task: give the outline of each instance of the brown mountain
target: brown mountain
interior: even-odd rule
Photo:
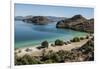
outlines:
[[[59,21],[56,25],[57,28],[66,28],[75,30],[87,32],[92,33],[94,32],[94,19],[91,19],[89,20],[85,18],[81,15],[77,15],[73,16],[72,18],[70,18],[63,20]]]
[[[48,23],[49,21],[49,19],[44,16],[34,16],[30,18],[23,19],[24,22],[27,22],[32,23],[38,25],[43,25]]]

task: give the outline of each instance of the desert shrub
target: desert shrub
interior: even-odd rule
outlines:
[[[23,51],[19,50],[18,53],[21,53]]]
[[[45,56],[46,52],[46,50],[44,48],[42,51],[42,56]]]
[[[41,44],[42,47],[47,48],[48,48],[49,44],[48,41],[43,41]]]
[[[60,56],[62,56],[57,53],[52,51],[50,51],[42,57],[41,61],[48,63],[56,63],[61,61],[61,60]]]
[[[94,40],[94,36],[93,35],[92,40]]]
[[[52,53],[48,55],[49,59],[52,60],[53,64],[54,63],[59,61],[59,57],[58,54],[54,53]]]
[[[63,43],[66,45],[69,43],[65,42]]]
[[[18,50],[20,48],[15,48],[15,50]]]
[[[42,62],[40,60],[29,55],[25,55],[22,57],[15,56],[15,65],[26,65],[37,64],[41,64]]]
[[[66,51],[61,50],[57,52],[57,53],[59,57],[59,60],[58,58],[59,62],[64,62],[66,54]]]
[[[44,62],[45,63],[52,63],[54,62],[50,59],[49,59]]]
[[[84,40],[84,37],[80,37],[80,40]]]
[[[58,63],[67,62],[71,62],[86,61],[93,61],[94,59],[94,41],[92,39],[90,40],[85,44],[81,47],[74,49],[70,51],[67,51],[61,50],[57,52],[55,52],[52,50],[51,50],[48,52],[46,52],[45,47],[42,52],[42,56],[33,57],[30,55],[25,55],[22,57],[18,57],[15,53],[15,65],[25,65],[34,64],[38,64],[53,63]],[[80,57],[83,57],[82,61],[81,59],[80,61]]]
[[[58,40],[55,41],[55,45],[63,45],[65,43],[63,41],[58,39]]]
[[[71,44],[71,41],[68,41],[65,43],[70,44]]]
[[[56,46],[53,44],[51,44],[51,46]]]
[[[26,50],[24,51],[28,52],[32,51],[32,49],[26,48]]]
[[[87,34],[86,39],[89,39],[89,36]]]
[[[69,41],[74,42],[79,42],[80,40],[80,38],[76,37],[75,37],[71,40]]]

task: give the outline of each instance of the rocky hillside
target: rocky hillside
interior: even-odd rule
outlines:
[[[24,17],[23,21],[29,23],[31,23],[39,25],[44,25],[50,23],[57,22],[61,20],[64,20],[65,18],[66,17],[61,17],[49,16],[27,16],[25,17]]]
[[[41,16],[32,16],[34,17],[24,19],[23,21],[26,22],[30,22],[34,24],[44,25],[45,24],[49,22],[49,19],[45,18],[47,17]]]
[[[92,33],[94,32],[94,19],[89,19],[89,20],[85,18],[81,15],[76,15],[71,18],[69,18],[64,20],[58,21],[58,23],[56,25],[57,28],[66,28],[75,30],[87,32]]]

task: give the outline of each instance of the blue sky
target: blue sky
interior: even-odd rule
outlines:
[[[75,15],[80,14],[87,18],[93,18],[94,16],[94,9],[92,8],[87,8],[79,7],[75,7],[61,6],[56,6],[42,5],[27,4],[15,4],[15,16],[25,16],[29,15],[38,16],[50,16],[65,17],[71,17]]]

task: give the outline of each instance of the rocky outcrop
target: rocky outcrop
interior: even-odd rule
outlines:
[[[43,25],[48,23],[49,21],[49,19],[43,16],[32,16],[34,17],[24,19],[23,21],[26,22],[30,22],[34,24]]]
[[[94,19],[91,19],[89,20],[80,15],[76,15],[74,16],[71,18],[70,18],[63,20],[59,21],[56,25],[57,28],[66,28],[80,31],[85,31],[86,32],[93,33],[94,29]]]
[[[44,24],[48,23],[49,20],[45,17],[43,16],[36,16],[31,19],[32,23],[37,24]]]
[[[49,16],[27,16],[25,17],[24,17],[23,21],[29,23],[31,23],[39,25],[44,25],[50,23],[57,22],[61,20],[64,20],[65,18],[66,17],[61,17]]]

